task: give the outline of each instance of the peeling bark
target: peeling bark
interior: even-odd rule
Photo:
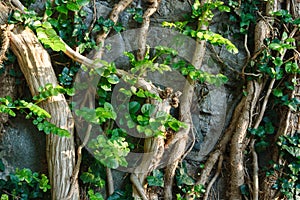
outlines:
[[[52,117],[49,121],[59,127],[68,130],[71,135],[69,138],[56,136],[51,134],[47,136],[46,152],[47,152],[49,176],[52,189],[52,200],[61,200],[68,194],[70,187],[70,180],[74,166],[75,157],[74,140],[73,131],[74,133],[74,124],[70,109],[63,95],[59,95],[49,99],[48,101],[41,104],[41,107],[48,111]],[[9,33],[10,42],[10,46],[13,52],[16,56],[20,67],[25,77],[30,89],[32,95],[38,94],[38,87],[44,87],[48,82],[54,85],[57,85],[57,80],[51,64],[50,58],[47,52],[39,42],[34,33],[30,29],[21,27],[15,27],[12,32]],[[0,4],[0,24],[2,25],[7,23],[9,8],[5,6],[1,1]],[[74,200],[79,200],[78,184],[76,188],[77,188],[71,199]]]
[[[59,127],[69,131],[71,135],[70,137],[61,137],[51,134],[46,137],[46,149],[48,164],[48,168],[51,186],[52,186],[52,200],[61,200],[67,196],[71,185],[71,178],[75,162],[74,133],[74,123],[72,115],[64,95],[57,95],[59,96],[52,97],[48,100],[40,105],[43,108],[53,116],[49,121]],[[50,58],[47,52],[39,42],[34,33],[29,28],[16,27],[10,35],[11,49],[16,56],[19,64],[28,84],[32,95],[38,94],[38,88],[43,87],[49,82],[55,86],[57,85],[57,80],[51,64]],[[76,182],[76,189],[70,199],[75,200],[79,200],[79,193],[77,181]]]

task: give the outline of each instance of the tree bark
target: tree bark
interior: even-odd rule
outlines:
[[[52,200],[60,200],[66,197],[70,189],[72,173],[75,163],[74,131],[74,123],[71,111],[64,96],[60,94],[60,95],[50,98],[45,102],[39,105],[52,115],[51,119],[49,121],[59,127],[69,131],[71,135],[70,137],[61,137],[52,134],[47,135],[46,144],[46,148],[50,181],[52,189]],[[37,95],[39,87],[44,87],[48,82],[54,86],[57,86],[57,80],[54,71],[52,67],[50,58],[47,52],[39,42],[34,33],[30,29],[16,26],[10,36],[10,43],[12,51],[16,56],[19,64],[28,84],[32,95]],[[77,186],[73,194],[70,199],[75,200],[79,199],[78,183],[76,183]]]

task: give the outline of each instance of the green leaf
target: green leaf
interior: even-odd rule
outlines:
[[[272,91],[272,92],[274,96],[278,97],[282,97],[283,96],[283,92],[282,89],[277,89],[277,88]]]
[[[129,129],[130,127],[130,129],[135,127],[136,125],[136,123],[135,122],[131,120],[127,120],[127,125]]]
[[[2,194],[0,200],[9,200],[9,196],[6,194]]]
[[[273,134],[275,130],[274,126],[273,126],[272,122],[267,122],[265,125],[265,130],[267,134]]]
[[[85,6],[89,4],[90,0],[76,0],[77,4],[80,6]]]
[[[104,199],[101,194],[101,193],[98,192],[94,193],[95,192],[91,189],[88,190],[88,195],[90,200],[104,200]]]
[[[282,35],[282,41],[284,41],[288,38],[288,34],[284,31]]]
[[[66,6],[63,4],[64,5],[57,6],[56,9],[57,11],[66,15],[68,14],[68,10]]]
[[[133,101],[129,103],[129,112],[135,114],[133,113],[137,113],[141,107],[140,103],[136,101]]]
[[[178,169],[177,174],[176,172],[176,177],[177,183],[179,186],[188,185],[194,185],[195,183],[194,179],[193,179],[188,175],[187,170],[185,165],[183,165],[183,167]]]
[[[30,183],[32,180],[32,171],[29,169],[25,168],[20,170],[17,169],[16,171],[16,175],[19,179],[20,181],[24,181],[28,183]]]
[[[250,133],[255,136],[262,137],[265,135],[265,130],[263,126],[260,126],[256,129],[252,129],[251,128]]]
[[[155,186],[164,187],[164,177],[163,173],[159,170],[155,169],[154,171],[153,169],[152,176],[148,176],[147,179],[147,183],[148,181],[149,186]]]
[[[83,172],[80,177],[80,178],[83,182],[84,183],[94,183],[95,179],[95,175],[91,173],[87,172]]]
[[[153,131],[152,130],[147,128],[147,130],[146,128],[144,132],[147,137],[153,136]]]
[[[4,172],[5,168],[5,166],[1,158],[0,161],[0,172]]]
[[[77,3],[73,2],[68,2],[67,5],[67,9],[68,9],[75,12],[80,10],[80,7]]]
[[[240,186],[240,190],[241,194],[248,196],[249,194],[249,190],[247,186],[247,185],[244,184]]]
[[[288,73],[297,73],[299,71],[299,67],[298,67],[297,63],[293,62],[295,63],[291,62],[287,62],[285,65],[285,71]]]
[[[155,110],[156,106],[152,104],[144,104],[141,109],[141,111],[144,115],[149,117],[150,116],[152,115]]]
[[[273,62],[275,66],[280,67],[283,63],[282,59],[280,57],[276,57],[274,61]]]
[[[277,51],[281,49],[282,48],[280,44],[278,43],[271,43],[269,46],[269,48],[273,50],[277,50]]]
[[[120,81],[119,80],[118,76],[114,74],[110,74],[107,78],[108,82],[112,84],[116,84]]]

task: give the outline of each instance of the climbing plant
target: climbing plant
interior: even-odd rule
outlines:
[[[13,117],[20,113],[25,114],[41,132],[70,138],[73,134],[48,121],[53,117],[42,106],[59,96],[65,95],[64,102],[70,101],[70,96],[79,91],[91,91],[90,85],[80,81],[74,84],[76,73],[82,79],[95,76],[100,77],[94,91],[95,96],[89,99],[81,99],[80,105],[70,104],[86,133],[78,144],[77,161],[72,173],[66,180],[71,180],[68,186],[68,199],[75,191],[77,178],[80,177],[81,184],[86,186],[84,193],[91,199],[103,199],[100,189],[107,185],[109,199],[130,199],[130,192],[136,198],[147,199],[153,188],[159,196],[168,192],[168,188],[174,189],[177,199],[198,198],[207,199],[213,183],[224,170],[230,174],[231,180],[229,190],[230,199],[257,199],[260,193],[269,194],[278,189],[280,198],[294,199],[299,196],[299,133],[288,125],[292,119],[287,117],[298,114],[300,101],[297,94],[299,69],[299,28],[300,20],[293,15],[298,12],[271,7],[283,3],[276,0],[270,1],[226,1],[196,0],[191,3],[191,13],[182,21],[173,22],[168,20],[161,24],[165,27],[174,28],[183,34],[196,40],[198,49],[203,55],[195,53],[194,58],[202,57],[205,53],[205,42],[225,48],[233,54],[239,53],[238,48],[220,32],[214,31],[211,25],[217,13],[223,13],[234,27],[225,33],[232,38],[237,35],[244,44],[244,49],[247,54],[243,68],[237,76],[241,84],[248,83],[241,92],[241,99],[223,137],[205,162],[198,167],[199,174],[191,176],[186,163],[181,161],[188,152],[188,148],[179,151],[190,131],[192,118],[186,106],[191,104],[192,97],[186,90],[183,94],[183,102],[179,102],[180,94],[168,87],[160,86],[148,80],[146,75],[151,72],[166,73],[176,70],[189,82],[189,90],[193,92],[195,83],[219,85],[228,83],[228,78],[221,73],[213,74],[201,70],[202,63],[190,63],[180,58],[174,49],[162,46],[148,46],[146,42],[151,16],[156,12],[161,1],[138,1],[122,0],[116,3],[109,16],[96,17],[94,12],[90,23],[86,23],[89,14],[85,8],[89,6],[97,12],[95,4],[87,0],[67,1],[59,0],[45,2],[44,10],[39,14],[23,8],[13,9],[7,21],[17,27],[26,26],[32,30],[38,39],[48,51],[60,85],[46,84],[38,89],[38,93],[29,100],[0,97],[0,112],[8,114]],[[123,52],[128,62],[127,66],[119,66],[115,63],[101,60],[101,53],[112,50],[109,45],[104,46],[106,37],[111,33],[121,33],[125,29],[118,18],[124,10],[132,17],[134,25],[141,28],[137,40],[139,47],[137,52]],[[130,169],[132,173],[131,180],[133,187],[124,191],[114,190],[111,169],[128,166],[127,157],[131,152],[153,153],[150,157],[143,156],[137,167]],[[16,171],[16,175],[11,178],[16,186],[23,185],[24,180],[31,188],[39,185],[41,190],[49,190],[48,179],[25,169]],[[169,149],[169,143],[177,145],[170,157],[180,154],[176,160],[164,170],[157,169],[164,151]],[[263,155],[271,148],[277,149],[271,165],[259,166],[257,157]],[[88,167],[82,161],[82,150],[86,146],[97,160]],[[119,83],[125,84],[118,92],[122,94],[118,107],[112,103],[114,96],[113,92]],[[270,186],[262,184],[264,179],[271,183],[271,177],[275,179]],[[217,55],[218,60],[225,68],[228,64]],[[98,60],[90,60],[96,58],[94,51],[101,52]],[[242,166],[238,173],[232,163]],[[261,23],[265,25],[262,32],[258,33]],[[253,170],[248,177],[242,172]],[[8,199],[7,195],[3,194],[0,199]],[[32,195],[29,190],[25,190],[26,195]],[[26,8],[34,2],[25,3]],[[290,5],[283,8],[290,9],[294,6]],[[230,156],[225,156],[225,152],[230,152]],[[263,199],[273,199],[274,195]],[[251,159],[253,167],[248,166]],[[143,173],[137,171],[144,167]],[[133,137],[132,133],[137,134],[137,138]],[[218,160],[218,167],[213,167]],[[169,99],[169,104],[163,104]],[[147,164],[147,159],[153,161]],[[94,136],[94,132],[101,133]],[[80,172],[81,167],[86,169]]]

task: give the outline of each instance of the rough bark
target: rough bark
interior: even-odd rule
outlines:
[[[231,178],[229,196],[230,194],[230,199],[234,199],[237,200],[242,198],[240,191],[240,186],[244,185],[244,161],[245,139],[248,127],[249,127],[250,120],[252,117],[252,111],[258,100],[262,86],[261,84],[256,81],[249,81],[247,85],[247,96],[245,97],[244,106],[238,120],[231,140],[230,155],[230,166],[231,164],[230,176]]]
[[[180,120],[188,125],[188,127],[179,131],[175,136],[169,143],[174,144],[173,151],[170,157],[170,161],[168,166],[166,167],[165,172],[164,179],[165,183],[164,192],[164,199],[168,200],[173,198],[172,192],[172,188],[174,180],[175,171],[177,167],[180,160],[184,158],[187,153],[186,151],[189,138],[189,134],[192,126],[192,118],[191,114],[192,100],[194,92],[194,88],[195,86],[192,80],[187,79],[183,90],[182,97],[180,100],[180,107],[179,111],[180,113],[179,120]],[[193,56],[192,63],[196,69],[200,69],[203,61],[206,49],[206,41],[197,39],[196,47]],[[208,27],[200,24],[200,21],[197,28],[200,30],[207,30]],[[192,132],[192,146],[193,146],[195,138]],[[206,3],[206,0],[202,0],[201,3],[202,4]]]
[[[47,135],[46,148],[50,181],[52,188],[52,200],[61,200],[67,196],[71,185],[71,178],[75,162],[74,133],[74,123],[72,115],[64,95],[57,95],[59,96],[52,97],[48,100],[40,105],[43,108],[50,113],[52,117],[49,121],[59,127],[68,130],[72,136],[68,137],[59,137],[53,134]],[[16,56],[21,69],[29,86],[32,95],[37,95],[39,87],[44,87],[48,82],[56,86],[57,84],[57,80],[54,71],[52,67],[50,58],[47,52],[39,42],[34,33],[29,28],[17,27],[10,33],[10,42],[12,51]],[[79,199],[79,195],[78,184],[76,189],[70,199],[76,200]]]

